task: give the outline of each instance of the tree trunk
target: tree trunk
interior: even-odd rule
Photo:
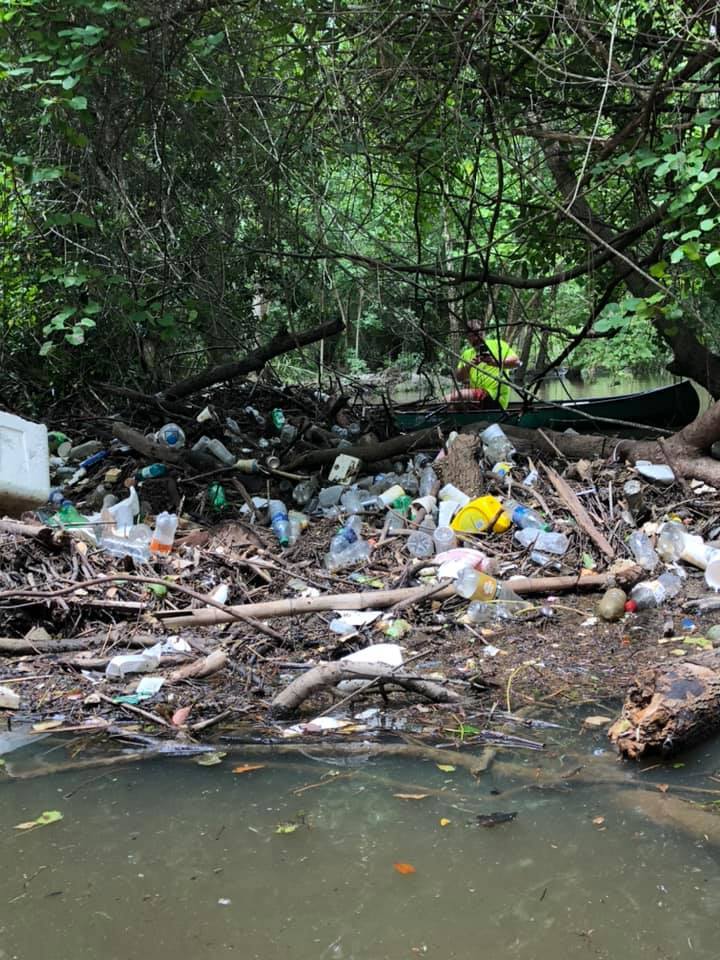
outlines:
[[[669,755],[711,735],[720,728],[720,651],[709,651],[692,658],[654,666],[642,671],[628,692],[621,716],[610,729],[608,735],[623,757],[637,759],[646,753]]]

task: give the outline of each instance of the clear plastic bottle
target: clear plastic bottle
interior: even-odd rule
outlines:
[[[387,528],[389,532],[401,530],[405,528],[405,517],[392,506],[388,513],[387,522]]]
[[[290,527],[288,515],[285,505],[282,501],[271,499],[268,504],[268,509],[271,527],[282,548],[289,545],[290,531]]]
[[[441,553],[454,548],[457,544],[455,534],[451,527],[447,526],[438,526],[434,532],[433,536],[436,552]]]
[[[184,446],[186,440],[184,432],[180,426],[174,423],[167,423],[155,433],[154,437],[155,441],[168,447],[178,449]]]
[[[235,464],[237,457],[232,453],[225,446],[219,439],[202,436],[194,445],[192,449],[195,452],[206,453],[224,465],[231,466]]]
[[[550,526],[538,512],[521,504],[512,498],[504,501],[504,508],[506,512],[511,518],[514,525],[523,529],[528,528],[534,528],[540,530],[549,530]]]
[[[640,531],[636,531],[627,539],[627,544],[637,562],[644,568],[649,571],[653,571],[657,566],[659,562],[659,557],[646,533]]]
[[[357,515],[352,515],[347,522],[342,528],[332,539],[330,545],[330,552],[339,553],[346,549],[360,539],[362,527],[362,519]]]
[[[431,557],[435,552],[433,537],[428,533],[423,530],[417,530],[408,537],[406,543],[407,552],[412,556],[419,559],[425,559]]]
[[[346,488],[341,485],[332,485],[321,490],[318,496],[318,503],[321,508],[325,508],[337,505],[340,501],[341,496]]]
[[[310,501],[317,491],[317,481],[313,478],[301,481],[295,486],[292,494],[294,502],[300,506],[304,506]]]
[[[484,603],[495,602],[498,616],[511,616],[524,605],[524,601],[506,584],[472,567],[465,567],[460,572],[455,582],[455,591],[461,596],[472,601],[479,601]]]
[[[562,556],[566,553],[569,547],[569,541],[566,535],[558,532],[541,530],[534,527],[526,527],[515,531],[514,539],[524,547],[533,546],[535,551],[541,551]]]
[[[660,529],[657,541],[657,552],[663,561],[668,562],[675,562],[680,559],[685,547],[686,530],[682,524],[674,521],[671,521],[664,524]]]
[[[665,573],[656,579],[644,581],[634,586],[630,593],[630,599],[636,602],[638,610],[660,607],[669,598],[676,595],[681,586],[680,578],[672,573]]]
[[[335,551],[331,548],[325,557],[325,566],[330,572],[365,561],[370,555],[370,547],[368,543],[363,540],[358,538],[354,543],[347,545],[345,549],[339,551]]]
[[[485,458],[490,465],[501,461],[510,461],[516,450],[502,429],[498,424],[492,424],[480,434],[480,438],[483,444]]]
[[[438,482],[438,478],[432,466],[428,465],[423,468],[419,476],[419,484],[418,491],[420,497],[428,496],[433,494],[433,489]]]
[[[174,540],[178,522],[177,515],[164,511],[156,517],[155,528],[152,539],[150,543],[150,552],[160,555],[168,555],[171,551]]]

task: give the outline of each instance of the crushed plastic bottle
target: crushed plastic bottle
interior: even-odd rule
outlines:
[[[281,547],[285,547],[289,546],[290,530],[289,518],[285,505],[282,501],[271,499],[268,504],[268,509],[271,527]]]
[[[512,498],[504,501],[504,508],[506,512],[510,517],[514,525],[524,529],[529,527],[541,530],[550,530],[550,526],[538,512],[521,504]]]
[[[184,432],[180,426],[174,423],[167,423],[155,433],[154,437],[155,441],[164,445],[170,448],[177,449],[182,448],[185,444],[186,438]]]
[[[561,556],[565,554],[569,547],[569,541],[566,535],[558,532],[542,530],[534,527],[525,527],[515,531],[513,538],[524,547],[533,546],[534,551],[555,554]]]
[[[277,433],[281,431],[286,422],[285,414],[281,408],[274,408],[270,413],[271,421]]]
[[[358,515],[353,515],[342,529],[332,538],[328,552],[325,557],[325,566],[331,572],[350,565],[366,560],[370,554],[370,546],[361,537],[362,520]]]
[[[406,545],[407,552],[413,557],[420,559],[426,559],[434,555],[435,551],[434,541],[432,536],[424,530],[416,530],[407,538]]]
[[[231,453],[219,439],[203,436],[193,445],[192,450],[198,453],[203,453],[211,456],[220,463],[226,466],[231,466],[235,464],[237,457]]]
[[[292,494],[294,502],[300,506],[304,506],[308,504],[317,491],[318,485],[315,478],[311,478],[299,482],[295,487]]]
[[[647,570],[651,572],[656,568],[659,562],[659,557],[646,533],[640,531],[636,531],[627,539],[627,544],[638,564]]]
[[[455,582],[455,590],[457,594],[466,599],[488,603],[493,602],[496,606],[498,616],[509,617],[525,606],[525,602],[506,584],[472,567],[465,567],[460,572]]]
[[[336,506],[340,501],[342,495],[346,488],[341,485],[332,485],[334,486],[324,488],[319,492],[318,499],[319,506],[324,509],[329,507]]]
[[[676,595],[681,587],[681,580],[675,573],[667,572],[655,579],[643,581],[635,585],[630,593],[630,599],[635,602],[638,610],[656,608],[662,606],[667,599]]]
[[[247,406],[242,409],[244,414],[254,420],[255,424],[262,431],[264,431],[266,426],[266,419],[254,406]]]
[[[513,456],[516,451],[511,442],[502,429],[499,424],[492,424],[480,434],[480,438],[483,444],[484,455],[487,462],[492,465],[492,464],[503,461],[511,461]]]

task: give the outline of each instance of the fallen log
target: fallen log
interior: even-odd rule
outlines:
[[[197,679],[209,676],[219,671],[225,667],[228,659],[227,653],[223,650],[217,650],[212,652],[204,658],[195,662],[179,668],[171,673],[168,678],[168,683],[175,683],[187,679]]]
[[[620,718],[611,726],[607,734],[623,757],[637,759],[646,754],[670,755],[712,735],[720,728],[720,651],[712,650],[687,659],[654,665],[642,671],[628,691]]]
[[[385,441],[371,444],[356,444],[342,449],[342,453],[359,459],[366,463],[373,463],[381,460],[392,459],[412,451],[427,449],[437,449],[442,443],[442,436],[437,426],[398,436]],[[304,471],[324,466],[333,462],[338,454],[338,448],[334,448],[311,451],[300,456],[287,465],[287,469],[293,471]]]
[[[23,638],[16,638],[0,637],[0,656],[14,656],[48,654],[88,650],[92,644],[86,640],[63,639],[59,640],[34,640]]]
[[[167,627],[204,626],[233,621],[239,617],[254,620],[299,616],[334,610],[386,609],[400,603],[409,604],[425,599],[444,600],[456,596],[453,584],[449,584],[429,594],[427,586],[327,595],[317,597],[293,598],[228,607],[224,609],[213,608],[159,611],[153,615]],[[610,573],[539,578],[520,578],[512,581],[512,589],[520,595],[529,595],[578,590],[599,590],[615,584],[627,587],[642,578],[643,570],[633,565],[615,574]]]
[[[305,700],[322,690],[335,686],[343,680],[368,680],[380,684],[394,685],[420,694],[433,702],[459,702],[462,698],[458,693],[439,683],[410,677],[403,671],[390,668],[384,663],[354,663],[346,661],[322,663],[298,677],[274,698],[271,705],[271,714],[278,718],[286,718],[292,715]]]

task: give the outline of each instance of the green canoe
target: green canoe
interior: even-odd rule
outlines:
[[[564,429],[570,426],[579,431],[608,432],[612,426],[607,420],[623,421],[627,424],[664,428],[670,430],[679,429],[693,420],[698,415],[700,404],[698,394],[690,381],[684,380],[675,384],[643,392],[610,397],[594,398],[574,401],[540,402],[526,409],[521,402],[511,403],[507,410],[484,410],[481,405],[470,402],[426,404],[402,404],[394,407],[393,414],[396,426],[405,432],[438,425],[446,430],[458,429],[478,421],[503,423],[530,428]]]

